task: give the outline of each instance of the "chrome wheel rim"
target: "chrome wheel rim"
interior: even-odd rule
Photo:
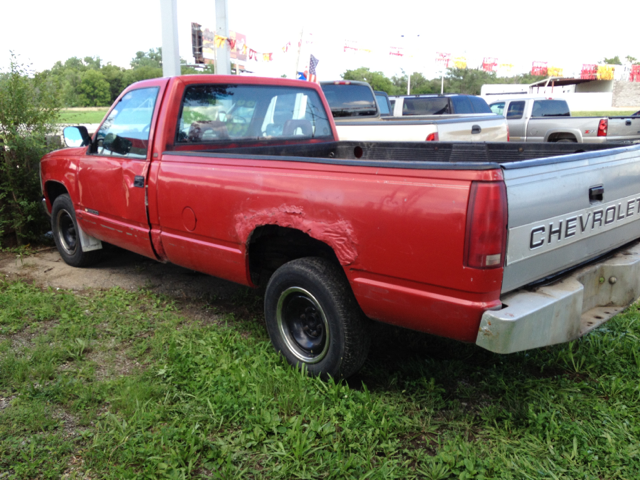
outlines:
[[[56,219],[56,223],[58,227],[57,235],[60,245],[66,254],[71,256],[76,253],[78,246],[78,233],[72,215],[65,209],[60,209],[57,214]]]
[[[317,299],[308,291],[299,287],[290,287],[281,293],[276,310],[276,317],[278,329],[288,348],[297,359],[305,363],[313,364],[321,361],[327,354],[330,341],[330,333],[326,314]]]

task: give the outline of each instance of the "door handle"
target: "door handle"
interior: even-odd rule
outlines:
[[[600,186],[592,187],[589,190],[589,199],[591,203],[600,202],[604,201],[603,200],[604,194],[604,188],[601,184]]]
[[[473,134],[477,134],[481,133],[481,127],[478,125],[473,125],[472,128],[471,133]]]
[[[628,126],[632,124],[632,121],[630,120],[626,120],[625,122],[625,126],[626,125]]]
[[[133,186],[139,188],[144,188],[144,177],[142,176],[137,175],[134,177],[134,181]]]

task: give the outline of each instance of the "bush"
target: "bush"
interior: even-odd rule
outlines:
[[[0,74],[0,147],[0,238],[9,244],[20,245],[38,238],[47,229],[47,221],[41,210],[40,201],[42,197],[39,176],[39,159],[52,148],[48,146],[47,136],[51,136],[56,130],[54,123],[59,113],[59,101],[57,92],[51,83],[42,75],[31,76],[27,67],[19,63],[16,56],[12,53],[9,72]]]

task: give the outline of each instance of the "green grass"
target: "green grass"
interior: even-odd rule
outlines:
[[[627,111],[575,111],[571,112],[572,116],[579,117],[587,117],[591,116],[600,117],[617,117],[630,116],[638,110],[629,110]]]
[[[105,107],[98,110],[68,109],[61,110],[58,123],[79,124],[86,124],[101,123],[109,108]]]
[[[581,340],[570,344],[505,356],[496,355],[472,346],[378,325],[371,356],[360,374],[347,382],[323,382],[290,368],[272,349],[261,322],[260,299],[249,292],[230,303],[206,302],[177,304],[144,291],[130,292],[118,289],[77,293],[40,289],[25,283],[0,281],[0,472],[9,473],[5,478],[149,478],[293,478],[446,479],[640,479],[640,312],[636,305]]]

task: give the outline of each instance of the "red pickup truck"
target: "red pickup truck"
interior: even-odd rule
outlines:
[[[265,317],[272,344],[294,365],[305,365],[309,372],[325,376],[351,376],[367,359],[371,319],[477,344],[494,352],[507,353],[568,341],[604,322],[639,296],[640,250],[633,242],[640,237],[640,146],[544,144],[415,142],[339,142],[327,102],[317,84],[283,79],[198,75],[141,81],[129,87],[120,95],[92,139],[81,126],[64,130],[68,148],[47,154],[41,161],[42,187],[58,250],[68,264],[81,267],[97,262],[102,240],[163,262],[169,262],[250,286],[266,285]]]

